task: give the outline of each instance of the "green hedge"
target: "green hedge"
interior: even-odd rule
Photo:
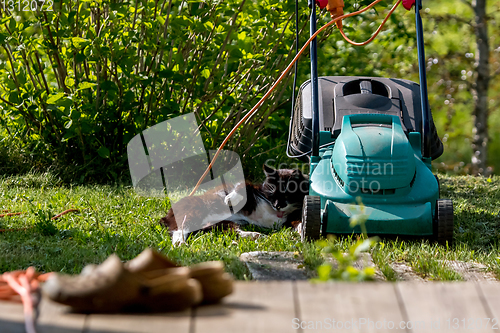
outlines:
[[[13,161],[21,162],[21,168],[45,168],[51,165],[62,177],[79,181],[127,178],[126,145],[131,138],[150,126],[185,113],[194,112],[201,127],[207,150],[216,148],[234,125],[266,91],[293,57],[294,25],[294,1],[187,1],[175,0],[153,1],[80,1],[55,2],[51,12],[47,2],[36,11],[20,11],[16,3],[13,11],[1,11],[0,26],[0,128],[2,141],[0,172],[20,171]],[[287,127],[285,106],[289,99],[291,79],[289,75],[269,101],[261,107],[259,114],[241,128],[228,147],[241,155],[245,164],[254,168],[256,162],[252,157],[284,143]]]

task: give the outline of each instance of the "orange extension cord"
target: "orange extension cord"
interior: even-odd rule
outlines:
[[[317,35],[333,24],[343,19],[363,13],[374,6],[382,0],[376,0],[362,10],[340,16],[333,19],[315,32],[307,41],[287,67],[268,91],[257,103],[233,128],[223,141],[219,148],[217,150],[211,162],[189,195],[192,196],[196,191],[212,167],[220,152],[239,127],[248,119],[255,114],[258,109],[262,104],[270,95],[291,69],[295,62],[297,61],[313,39],[317,37]],[[370,39],[362,43],[356,43],[347,38],[342,29],[342,25],[339,23],[339,29],[343,37],[350,43],[354,45],[365,45],[372,41],[378,34],[389,17],[401,2],[403,0],[398,0],[384,20],[381,25]]]
[[[40,274],[35,272],[34,267],[30,267],[25,271],[19,271],[7,272],[0,275],[0,300],[16,302],[22,302],[24,307],[25,327],[27,333],[36,333],[36,326],[37,310],[39,299],[39,282],[45,282],[52,273]],[[0,217],[13,216],[23,215],[26,212],[12,213],[5,209],[0,216]],[[78,212],[78,209],[69,209],[51,218],[53,220],[57,219],[66,214],[72,212]],[[30,228],[28,227],[24,228],[10,229],[0,229],[0,232],[22,231]]]
[[[8,212],[10,211],[6,210],[2,212],[6,214],[0,214],[0,218],[3,217],[16,216],[21,215],[27,213],[25,212],[10,213]],[[79,210],[77,209],[69,209],[51,218],[51,220],[55,220],[68,213],[73,212],[79,212]],[[4,229],[0,229],[0,233],[4,232],[17,231],[21,231],[29,229],[34,227],[24,227],[24,228]]]
[[[21,271],[7,272],[0,275],[0,300],[5,300],[23,303],[24,307],[25,324],[27,333],[36,333],[36,311],[39,300],[37,293],[39,293],[39,283],[46,281],[52,273],[40,274],[35,272],[34,267],[30,267],[25,271]],[[193,195],[212,167],[220,152],[239,127],[252,116],[253,116],[262,104],[270,95],[289,72],[294,64],[300,57],[312,40],[320,33],[333,24],[339,21],[338,27],[345,40],[354,45],[359,46],[365,45],[371,42],[379,33],[390,16],[401,2],[402,0],[397,1],[373,36],[365,42],[359,43],[353,42],[344,34],[341,23],[343,19],[357,15],[366,11],[374,6],[383,0],[376,0],[362,10],[339,16],[334,18],[328,23],[315,32],[308,40],[283,72],[269,90],[245,116],[237,123],[226,137],[216,152],[211,162],[202,176],[189,196]],[[53,220],[58,218],[67,213],[77,211],[77,209],[69,209],[53,217]],[[4,211],[5,214],[0,214],[0,217],[20,215],[24,213],[11,213]],[[0,232],[24,230],[28,228],[20,229],[0,229]]]
[[[351,44],[357,46],[362,46],[366,45],[372,41],[374,40],[381,30],[390,16],[395,10],[402,1],[403,0],[398,0],[398,2],[394,5],[385,18],[379,27],[376,31],[369,39],[364,42],[355,42],[348,38],[345,34],[343,30],[342,25],[339,26],[339,30],[344,39]]]
[[[36,333],[36,327],[37,309],[40,298],[39,293],[39,283],[47,280],[52,273],[40,274],[36,273],[34,267],[30,267],[25,271],[21,271],[7,272],[0,275],[0,300],[4,300],[16,302],[22,302],[24,306],[25,327],[27,333]]]

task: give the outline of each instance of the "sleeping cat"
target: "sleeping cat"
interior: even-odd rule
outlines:
[[[266,228],[296,227],[300,224],[304,197],[308,194],[309,184],[308,178],[298,169],[276,169],[264,164],[263,169],[267,179],[260,185],[256,185],[249,183],[239,183],[233,186],[229,185],[227,189],[217,188],[199,196],[186,197],[177,202],[160,221],[170,231],[174,243],[183,242],[187,234],[198,229],[206,231],[216,228],[227,229],[234,229],[242,235],[246,236],[253,233],[246,233],[239,230],[238,225],[251,224]],[[232,208],[237,206],[244,198],[245,192],[247,200],[242,208],[229,215],[223,213],[228,207]],[[188,212],[182,218],[176,219],[174,211]],[[192,228],[196,224],[200,224],[201,228]]]

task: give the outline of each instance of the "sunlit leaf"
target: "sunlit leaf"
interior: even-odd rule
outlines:
[[[58,94],[53,94],[49,95],[49,96],[46,102],[49,104],[54,104],[59,100],[64,97],[65,94],[63,93],[56,93]]]

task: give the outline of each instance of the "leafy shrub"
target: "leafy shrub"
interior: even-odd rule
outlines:
[[[147,127],[182,114],[194,112],[200,125],[207,149],[215,149],[234,125],[266,91],[293,57],[293,1],[254,1],[248,0],[195,2],[179,0],[141,0],[121,1],[84,0],[75,2],[55,1],[52,9],[38,1],[36,11],[21,11],[17,4],[1,12],[0,53],[0,124],[1,136],[9,138],[0,148],[4,155],[19,154],[20,162],[41,161],[39,169],[53,164],[65,180],[116,179],[127,175],[126,146],[129,140]],[[276,139],[283,140],[287,130],[283,105],[287,102],[288,77],[253,119],[243,126],[227,148],[236,151],[252,165],[251,155],[276,147]],[[16,145],[20,148],[13,151],[9,145]]]

